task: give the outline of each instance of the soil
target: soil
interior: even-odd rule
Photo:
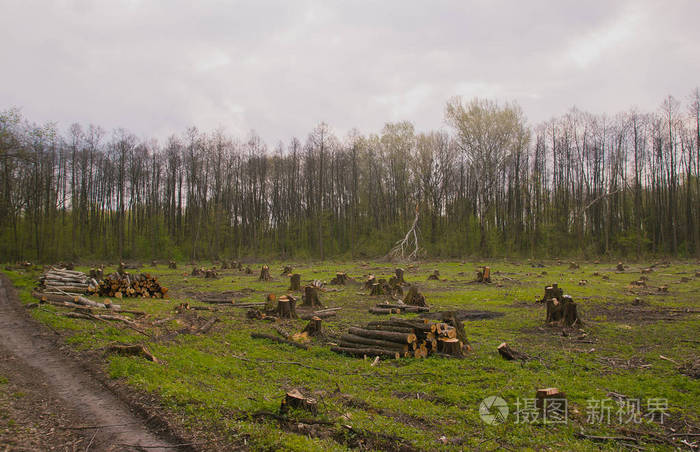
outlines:
[[[115,451],[142,450],[157,451],[188,450],[179,446],[166,431],[155,431],[144,418],[133,412],[127,404],[92,376],[62,348],[58,336],[40,325],[28,316],[8,278],[0,276],[0,375],[6,383],[0,385],[0,436],[0,443],[8,446],[3,450],[94,450]]]

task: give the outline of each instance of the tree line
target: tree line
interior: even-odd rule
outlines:
[[[628,111],[611,116],[572,109],[562,116],[531,127],[518,104],[456,98],[447,102],[444,115],[448,129],[418,132],[410,122],[387,123],[380,132],[364,135],[355,130],[339,138],[326,123],[320,123],[302,140],[296,138],[270,146],[254,132],[242,140],[218,130],[206,133],[193,127],[164,141],[142,140],[123,128],[109,133],[97,126],[73,125],[62,133],[55,124],[31,124],[16,108],[0,112],[0,254],[5,261],[32,259],[41,262],[114,258],[211,259],[260,255],[303,258],[383,256],[419,215],[420,245],[426,256],[444,257],[485,256],[638,255],[658,254],[684,256],[700,255],[700,92],[696,89],[683,104],[669,95],[655,112]]]

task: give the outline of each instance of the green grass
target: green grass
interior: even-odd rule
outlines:
[[[698,266],[685,261],[658,268],[649,275],[647,294],[631,293],[628,285],[645,265],[635,265],[623,273],[615,273],[615,263],[583,264],[579,270],[569,270],[568,263],[550,263],[544,268],[502,261],[484,262],[429,262],[406,268],[406,281],[417,283],[433,309],[474,309],[504,312],[503,317],[464,323],[474,350],[463,360],[439,359],[384,361],[373,368],[368,361],[334,354],[322,340],[306,350],[250,338],[250,331],[274,332],[269,323],[245,319],[245,310],[231,309],[223,313],[198,312],[202,316],[218,315],[222,320],[205,336],[181,335],[169,342],[153,341],[119,325],[56,316],[58,308],[44,305],[30,312],[53,329],[66,331],[74,348],[97,349],[114,342],[142,342],[162,361],[158,365],[135,357],[109,356],[104,363],[110,375],[146,392],[154,393],[179,421],[195,430],[206,429],[231,442],[245,442],[258,450],[345,450],[357,443],[356,432],[376,439],[369,444],[385,448],[375,434],[396,437],[418,449],[431,450],[553,448],[559,450],[618,450],[618,442],[594,442],[578,438],[575,433],[619,436],[621,427],[664,433],[668,425],[645,423],[636,426],[587,424],[587,401],[614,392],[642,400],[653,397],[667,398],[672,425],[700,425],[700,387],[698,381],[680,373],[672,362],[659,358],[660,354],[681,364],[698,356],[699,314],[676,315],[672,320],[650,320],[625,316],[635,298],[641,298],[645,309],[700,308],[700,278],[693,277]],[[279,275],[284,262],[269,263],[274,281],[257,282],[260,264],[252,265],[253,276],[226,269],[218,281],[186,276],[191,266],[174,270],[146,267],[139,271],[154,273],[171,291],[170,299],[128,299],[116,301],[126,307],[147,312],[151,320],[173,316],[173,308],[185,300],[198,305],[185,292],[256,289],[237,301],[263,301],[266,293],[285,293],[290,281]],[[535,303],[545,285],[556,281],[578,303],[587,336],[582,343],[544,324],[544,306]],[[516,399],[533,398],[537,389],[554,386],[566,392],[569,405],[568,425],[516,424],[512,413]],[[360,285],[348,285],[340,291],[320,294],[324,305],[344,307],[337,319],[324,320],[324,327],[331,336],[378,317],[367,314],[367,308],[380,300],[360,294]],[[293,422],[285,427],[273,419],[252,416],[259,411],[276,412],[285,391],[296,386],[319,398],[319,419],[332,422],[332,426],[302,427]],[[389,277],[395,267],[383,262],[293,263],[303,281],[314,279],[329,280],[339,270],[359,280],[368,273]],[[491,426],[482,423],[478,412],[479,402],[489,395],[500,395],[510,404],[511,414],[505,424]],[[29,294],[39,273],[8,271],[25,303],[33,301]],[[523,364],[505,361],[495,351],[502,341],[536,358]],[[469,284],[478,265],[491,265],[494,285]],[[306,322],[299,319],[282,324],[291,332],[301,330]],[[444,281],[426,281],[433,269],[438,269]],[[668,294],[658,294],[653,287],[664,284],[670,287]],[[690,277],[690,282],[679,283],[681,276]],[[166,324],[177,330],[175,318]],[[292,413],[291,417],[309,417],[303,413]],[[672,446],[650,443],[655,448]],[[584,278],[588,285],[577,285]]]

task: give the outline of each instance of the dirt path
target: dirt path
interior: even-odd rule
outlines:
[[[144,419],[132,413],[127,405],[75,363],[61,350],[56,340],[27,315],[8,279],[0,274],[0,357],[3,361],[0,371],[14,393],[21,389],[22,404],[13,403],[8,416],[20,416],[12,424],[19,422],[27,425],[26,431],[34,430],[34,434],[26,437],[34,443],[17,444],[5,450],[38,450],[56,432],[55,443],[50,445],[61,450],[72,450],[80,442],[80,449],[115,451],[132,450],[163,451],[181,450],[171,442],[148,429]],[[72,433],[62,434],[66,426],[50,425],[59,422],[70,422],[79,427],[101,427],[76,430]],[[5,394],[5,399],[14,399]]]

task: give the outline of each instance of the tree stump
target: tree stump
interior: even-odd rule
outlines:
[[[269,314],[277,313],[278,311],[277,296],[273,293],[271,293],[267,295],[265,305],[264,307],[264,311]]]
[[[335,285],[345,285],[349,279],[346,273],[342,272],[337,272],[335,277],[330,281],[330,284]]]
[[[618,262],[617,266],[616,267],[617,271],[622,272],[625,270],[624,266],[622,262]]]
[[[565,393],[560,391],[558,388],[544,388],[536,391],[535,406],[540,410],[544,410],[546,405],[546,399],[565,399],[566,397]],[[561,410],[565,409],[566,405],[562,405]],[[561,413],[563,418],[564,413]]]
[[[391,290],[392,297],[393,296],[398,297],[402,297],[403,295],[403,288],[397,276],[392,276],[389,280],[388,284]]]
[[[396,268],[395,270],[395,274],[398,284],[405,284],[406,282],[404,279],[404,270],[401,268]]]
[[[315,416],[318,412],[317,403],[316,399],[305,397],[298,389],[294,389],[286,393],[285,398],[282,402],[280,407],[279,414],[284,415],[288,413],[290,409],[301,409],[309,412]]]
[[[490,267],[485,266],[481,268],[483,269],[477,271],[477,282],[482,283],[489,283],[491,282],[490,273]]]
[[[427,306],[426,301],[424,296],[420,293],[415,285],[411,285],[408,291],[403,300],[404,304],[415,306]]]
[[[382,285],[377,282],[375,282],[371,285],[370,290],[370,296],[376,296],[383,295]]]
[[[569,263],[569,269],[574,270],[579,269],[580,267],[578,264],[572,261],[572,262]]]
[[[296,305],[296,301],[293,297],[285,296],[280,296],[278,300],[277,309],[277,313],[280,318],[297,318],[296,310],[295,309]]]
[[[294,269],[290,266],[284,266],[281,275],[286,275],[288,276],[292,274],[293,270]]]
[[[224,270],[229,269],[229,263],[225,260],[223,260],[221,265],[221,269]]]
[[[368,278],[364,284],[364,288],[367,290],[371,290],[373,285],[376,283],[376,279],[374,275],[369,275]]]
[[[456,338],[451,338],[440,337],[438,340],[438,352],[446,354],[453,356],[462,356],[462,343]]]
[[[300,281],[300,274],[294,274],[290,276],[290,285],[289,290],[292,291],[299,291],[301,290]]]
[[[310,336],[316,336],[322,334],[322,320],[320,317],[314,316],[302,331],[302,333],[306,333]]]
[[[236,266],[237,270],[241,271],[243,270],[242,263],[240,262],[238,262]]]
[[[545,293],[543,297],[540,302],[544,303],[551,299],[556,298],[557,300],[561,300],[563,296],[563,289],[559,288],[557,283],[550,286],[545,286]]]
[[[168,268],[171,269],[177,269],[177,264],[176,262],[171,260],[170,262],[169,260]]]
[[[261,266],[261,270],[259,278],[260,281],[268,281],[272,279],[269,271],[269,267],[266,265]]]
[[[191,276],[201,276],[204,270],[195,266],[196,267],[193,267],[191,274]]]
[[[428,280],[440,280],[440,277],[439,270],[435,269],[432,274],[428,276]]]
[[[547,323],[559,322],[564,326],[570,327],[581,320],[578,316],[576,304],[569,295],[564,295],[561,300],[553,298],[547,300],[547,304],[546,319]]]
[[[307,285],[304,289],[304,293],[303,306],[319,307],[323,307],[321,303],[318,296],[318,291],[316,287],[312,285]]]

